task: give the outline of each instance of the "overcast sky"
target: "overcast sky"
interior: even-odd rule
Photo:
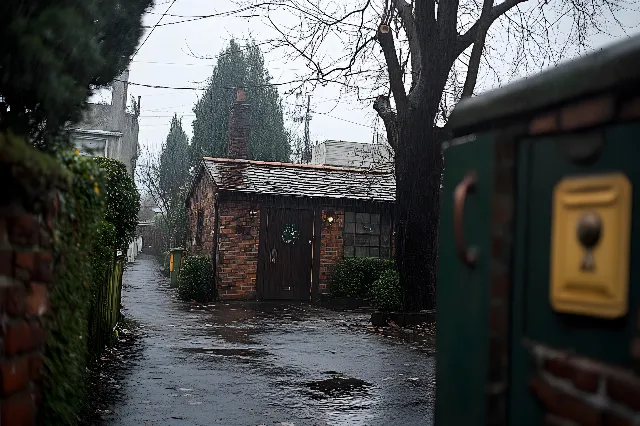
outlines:
[[[206,60],[193,57],[190,52],[202,57],[214,58],[228,43],[231,38],[243,39],[250,36],[259,41],[273,33],[258,19],[226,17],[199,20],[175,25],[158,26],[135,56],[130,67],[130,82],[150,85],[200,88],[211,74],[215,59]],[[341,95],[338,87],[326,86],[312,92],[312,110],[316,112],[311,123],[311,140],[338,139],[371,143],[377,122],[375,114],[370,103],[361,103],[350,97]],[[168,131],[171,118],[175,112],[182,117],[183,126],[188,135],[192,135],[193,106],[202,91],[149,88],[130,84],[128,95],[141,96],[141,109],[139,141],[142,149],[159,149]],[[233,9],[235,5],[228,0],[176,0],[169,13],[173,15],[206,15]],[[267,54],[264,60],[275,82],[290,81],[304,69],[301,64],[284,63],[280,54]],[[627,13],[623,18],[627,30],[612,27],[609,35],[600,35],[591,39],[592,48],[599,48],[615,39],[636,33],[640,15],[636,13]],[[158,21],[171,2],[167,0],[156,0],[155,6],[144,18],[144,25],[152,26]],[[290,111],[303,100],[288,95],[284,100]],[[496,85],[496,80],[485,75],[482,88],[486,89]],[[93,101],[110,101],[110,94],[102,92],[93,97]],[[182,20],[186,18],[165,16],[162,23]],[[290,126],[301,133],[303,128],[289,120]]]

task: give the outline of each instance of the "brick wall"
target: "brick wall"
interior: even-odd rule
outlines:
[[[45,340],[44,320],[49,310],[49,292],[52,281],[53,268],[52,257],[52,242],[53,212],[49,217],[26,210],[17,205],[0,208],[0,423],[4,426],[35,424],[41,393],[40,375],[43,364],[43,355]]]
[[[252,299],[256,297],[256,277],[258,261],[258,256],[260,221],[260,210],[258,206],[246,201],[225,201],[219,203],[219,233],[218,237],[216,282],[220,299]]]
[[[640,423],[640,379],[630,371],[616,368],[587,359],[572,355],[530,342],[529,347],[537,367],[537,375],[531,379],[529,386],[547,411],[545,424],[551,426],[571,425],[600,426],[632,426]]]
[[[236,96],[236,101],[231,107],[228,122],[228,134],[227,157],[234,159],[248,159],[249,149],[250,117],[250,104],[246,102],[244,89],[238,88]]]
[[[205,170],[193,191],[190,197],[190,204],[188,208],[188,212],[189,230],[187,238],[187,249],[189,253],[211,256],[212,251],[215,239],[215,207],[214,198],[215,192],[213,182]],[[198,239],[198,215],[201,211],[203,220],[201,232]]]
[[[509,334],[510,279],[513,213],[513,205],[515,189],[515,144],[512,139],[515,132],[506,130],[495,143],[494,184],[492,202],[492,221],[491,238],[492,242],[491,261],[490,315],[489,322],[490,329],[489,362],[487,373],[488,389],[486,397],[487,414],[486,425],[505,425],[507,420],[507,388],[509,376],[509,357],[508,348]]]
[[[319,279],[319,293],[327,292],[328,286],[330,282],[332,270],[335,264],[343,259],[343,244],[344,222],[344,210],[340,209],[323,208],[322,213],[323,218],[331,216],[335,219],[331,225],[323,219],[321,230],[320,262]]]

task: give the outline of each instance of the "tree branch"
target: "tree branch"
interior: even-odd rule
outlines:
[[[421,58],[423,63],[430,52],[429,49],[432,45],[434,38],[436,26],[435,9],[435,0],[417,0],[415,8],[416,24],[416,30],[417,36],[421,49]],[[420,68],[424,68],[424,65]]]
[[[415,20],[413,14],[412,5],[404,0],[394,0],[394,5],[400,17],[407,37],[410,53],[412,76],[412,88],[417,81],[421,67],[421,50],[418,38]]]
[[[392,149],[396,152],[398,144],[397,116],[391,107],[388,96],[380,95],[375,100],[373,104],[373,108],[378,114],[383,121],[387,134],[387,140]]]
[[[467,73],[462,93],[462,98],[468,97],[472,96],[477,80],[481,58],[484,50],[486,35],[492,21],[490,21],[494,0],[484,0],[481,14],[477,22],[478,26],[476,32],[476,38],[474,42],[468,65]]]
[[[463,34],[458,36],[457,45],[457,52],[456,57],[460,55],[465,50],[473,43],[477,40],[482,20],[482,16]],[[494,21],[514,7],[527,0],[505,0],[501,3],[492,7],[486,22],[481,25],[486,25],[487,30]]]
[[[390,27],[382,23],[378,28],[377,39],[382,49],[388,69],[391,91],[395,101],[398,114],[404,114],[407,109],[407,97],[403,82],[402,70],[397,56],[393,36]]]
[[[458,16],[459,0],[446,0],[438,2],[438,14],[437,23],[440,42],[448,42],[456,39],[451,37],[457,36],[457,22]]]

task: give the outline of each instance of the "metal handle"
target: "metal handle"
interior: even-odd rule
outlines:
[[[277,256],[277,252],[276,248],[273,248],[271,251],[271,263],[276,263]]]
[[[454,208],[453,215],[454,237],[455,247],[458,255],[463,264],[470,268],[475,266],[478,258],[477,251],[473,248],[468,248],[465,241],[464,232],[464,213],[465,203],[468,193],[472,193],[476,190],[477,176],[476,171],[470,171],[456,187],[454,193]]]

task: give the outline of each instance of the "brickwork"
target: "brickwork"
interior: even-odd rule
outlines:
[[[593,426],[628,426],[637,425],[640,420],[640,378],[631,371],[617,368],[591,360],[560,351],[538,344],[530,342],[528,346],[537,367],[537,372],[528,385],[547,411],[547,424],[561,424]]]
[[[246,97],[243,89],[237,89],[237,94],[236,101],[231,107],[228,124],[228,136],[227,157],[233,159],[249,159],[250,105],[246,101]]]
[[[511,283],[510,265],[511,261],[512,229],[514,208],[513,204],[515,188],[514,166],[515,162],[515,145],[513,139],[513,132],[505,131],[496,142],[494,154],[495,159],[493,196],[492,201],[492,229],[490,311],[489,325],[490,327],[489,362],[487,374],[487,416],[486,425],[501,425],[506,423],[507,409],[507,389],[509,369],[508,336],[509,310]]]
[[[319,283],[319,293],[326,293],[330,282],[332,270],[335,264],[343,259],[343,253],[344,243],[343,239],[344,229],[344,210],[338,209],[323,208],[322,213],[323,218],[329,217],[333,217],[334,221],[330,224],[325,220],[322,221],[321,232]]]
[[[216,278],[215,285],[219,299],[253,299],[257,297],[256,285],[259,253],[259,244],[261,201],[250,201],[243,199],[223,197],[217,204],[218,212],[218,222],[216,227],[216,218],[215,185],[205,170],[202,176],[195,184],[190,193],[187,206],[189,227],[187,250],[189,254],[199,254],[210,256],[215,252]],[[320,228],[318,270],[318,290],[321,294],[327,291],[334,265],[344,258],[344,238],[345,216],[344,209],[340,207],[334,208],[326,205],[318,210],[322,216]],[[334,217],[332,222],[325,220],[329,217]]]
[[[49,216],[28,211],[17,205],[0,208],[0,422],[3,426],[24,425],[34,425],[37,418],[37,408],[40,402],[41,390],[40,376],[43,365],[44,348],[46,336],[45,327],[45,320],[50,308],[49,293],[53,277],[52,242],[52,229],[55,210],[50,208]]]
[[[215,216],[214,187],[210,177],[205,171],[199,180],[191,195],[188,210],[189,231],[187,241],[187,249],[190,254],[198,254],[211,256],[215,239]],[[201,219],[200,227],[198,226],[199,214]]]
[[[259,234],[260,226],[260,208],[247,201],[224,201],[219,204],[219,234],[217,240],[217,265],[216,280],[219,298],[223,300],[232,299],[256,299],[256,279],[258,260]]]
[[[536,116],[530,120],[528,126],[529,134],[535,135],[568,132],[585,129],[609,123],[640,119],[640,98],[622,99],[616,99],[612,94],[585,99],[553,111],[548,111]]]

